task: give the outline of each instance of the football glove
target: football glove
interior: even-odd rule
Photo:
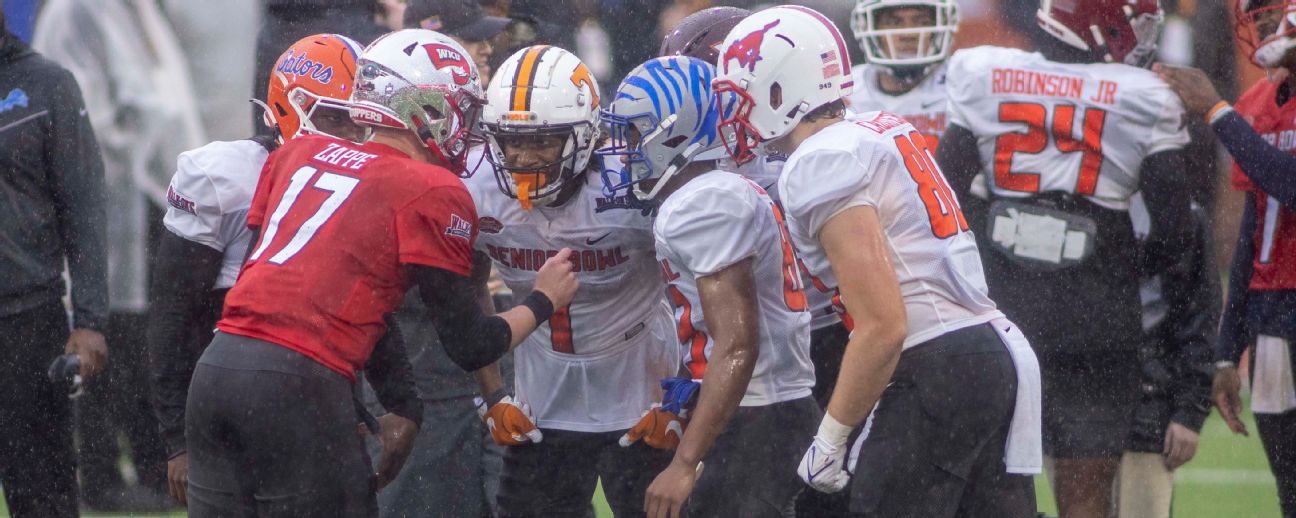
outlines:
[[[495,443],[506,446],[514,446],[541,442],[543,437],[541,432],[534,423],[534,417],[529,406],[525,403],[518,405],[511,396],[505,396],[498,402],[488,407],[484,399],[479,397],[475,398],[478,413],[488,428]]]
[[[845,463],[848,451],[847,442],[852,428],[841,424],[829,415],[825,413],[817,434],[801,461],[797,474],[809,485],[820,492],[835,493],[842,490],[848,483],[850,476]]]
[[[667,377],[660,380],[660,385],[663,390],[662,408],[671,413],[686,417],[687,411],[693,404],[701,384],[688,378],[680,377]]]
[[[623,447],[628,447],[635,442],[642,440],[648,445],[654,448],[666,450],[673,449],[677,447],[684,432],[687,412],[682,416],[672,412],[659,405],[654,404],[631,429],[626,432],[619,440],[619,444]]]

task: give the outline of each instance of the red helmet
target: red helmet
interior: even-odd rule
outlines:
[[[748,10],[734,7],[714,7],[699,11],[683,19],[664,39],[658,56],[680,55],[697,58],[712,64],[717,62],[719,55],[718,47],[732,28],[752,13]]]
[[[320,109],[334,109],[346,114],[349,107],[356,69],[356,61],[361,48],[354,40],[337,34],[316,34],[298,40],[279,57],[271,74],[264,116],[267,125],[277,129],[281,140],[286,141],[302,134],[319,134],[323,132],[316,128],[311,118]]]
[[[1269,68],[1280,66],[1283,57],[1288,51],[1296,46],[1296,0],[1239,0],[1236,5],[1235,19],[1236,23],[1235,30],[1238,40],[1249,48],[1252,61],[1259,66]]]
[[[1038,24],[1046,33],[1076,49],[1091,52],[1097,61],[1120,62],[1137,66],[1147,65],[1154,59],[1163,13],[1158,0],[1042,0],[1037,15]]]

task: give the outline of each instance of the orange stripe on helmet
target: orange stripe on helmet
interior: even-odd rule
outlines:
[[[524,55],[515,73],[513,82],[512,111],[528,111],[531,98],[531,89],[538,70],[538,65],[543,55],[549,50],[550,46],[546,45],[532,46]]]

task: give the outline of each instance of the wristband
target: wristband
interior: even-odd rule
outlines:
[[[828,413],[825,412],[817,433],[818,436],[831,444],[835,446],[840,446],[846,443],[853,428],[839,422]]]
[[[1233,109],[1228,102],[1221,100],[1208,111],[1206,118],[1209,124],[1213,124],[1233,110]]]
[[[523,300],[522,304],[530,309],[533,313],[535,317],[537,326],[548,320],[551,316],[554,310],[551,300],[543,293],[539,291],[533,291]]]

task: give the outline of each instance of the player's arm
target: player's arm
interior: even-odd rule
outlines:
[[[944,174],[948,183],[953,190],[958,200],[964,201],[969,199],[971,186],[975,177],[980,171],[980,159],[976,136],[968,129],[956,124],[950,124],[942,137],[937,152],[937,160],[939,168]]]
[[[184,420],[188,386],[197,360],[190,349],[189,334],[207,303],[205,299],[212,291],[221,268],[223,251],[183,238],[168,230],[163,232],[151,268],[150,308],[146,339],[149,361],[153,408],[159,422],[169,458],[185,453]]]
[[[478,302],[478,289],[469,276],[430,266],[411,265],[414,280],[419,287],[421,297],[429,309],[443,346],[451,360],[466,371],[475,371],[493,363],[518,344],[551,316],[555,306],[561,307],[570,303],[578,284],[572,270],[569,249],[563,249],[555,256],[548,259],[537,274],[535,289],[516,307],[497,315],[487,315]]]
[[[393,314],[385,316],[387,331],[378,341],[365,365],[365,377],[374,389],[378,400],[387,412],[401,416],[413,422],[416,428],[422,423],[423,409],[415,384],[411,364],[399,325]]]
[[[1240,378],[1237,367],[1243,353],[1255,337],[1247,322],[1249,286],[1254,268],[1254,235],[1257,223],[1255,194],[1248,191],[1228,281],[1228,293],[1215,350],[1216,370],[1212,388],[1212,398],[1222,417],[1234,433],[1246,435],[1247,431],[1240,419],[1242,409],[1240,395]]]
[[[1176,376],[1172,383],[1174,409],[1171,420],[1199,432],[1209,412],[1211,379],[1213,372],[1213,344],[1216,337],[1221,309],[1220,279],[1214,258],[1209,217],[1204,211],[1196,208],[1193,212],[1194,231],[1194,251],[1183,264],[1164,277],[1163,287],[1173,318],[1165,328],[1171,331],[1173,349],[1168,357],[1175,367]]]
[[[825,415],[812,445],[805,455],[799,468],[799,475],[814,488],[826,492],[840,491],[849,479],[844,467],[848,435],[865,419],[881,396],[899,360],[907,330],[905,307],[891,259],[891,254],[876,209],[868,204],[847,208],[827,221],[820,232],[819,240],[828,256],[832,269],[838,280],[842,300],[854,324],[842,361],[841,370]]]
[[[759,349],[759,317],[752,258],[748,257],[711,274],[697,279],[697,288],[707,328],[713,339],[712,351],[708,358],[708,369],[687,429],[681,439],[671,464],[654,481],[647,491],[645,509],[648,516],[665,516],[668,508],[674,517],[692,489],[699,465],[739,406],[756,365]]]
[[[1192,252],[1193,226],[1184,172],[1185,166],[1182,149],[1172,149],[1152,154],[1144,159],[1140,169],[1139,187],[1145,200],[1150,220],[1150,230],[1143,247],[1144,252],[1143,267],[1145,272],[1160,272]]]

